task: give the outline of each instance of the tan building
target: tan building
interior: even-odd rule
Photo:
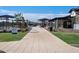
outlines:
[[[74,28],[73,29],[79,30],[79,8],[74,8],[69,11],[69,12],[71,15],[71,17],[75,18],[73,19],[74,21]]]
[[[74,8],[69,11],[70,15],[62,17],[57,17],[50,20],[49,19],[49,24],[53,23],[51,24],[53,25],[51,25],[53,30],[57,31],[61,29],[61,30],[65,29],[72,30],[79,30],[79,8]],[[50,26],[49,25],[49,27],[50,27]]]

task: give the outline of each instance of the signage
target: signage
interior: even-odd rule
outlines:
[[[13,27],[12,30],[12,34],[17,34],[18,31],[16,27]]]

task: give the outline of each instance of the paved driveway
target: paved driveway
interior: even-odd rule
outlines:
[[[51,53],[54,52],[52,53],[64,52],[62,53],[67,52],[79,52],[79,48],[74,47],[67,44],[60,39],[53,35],[49,32],[43,28],[37,27],[33,27],[31,31],[21,40],[20,41],[6,42],[0,42],[0,50],[10,53]]]

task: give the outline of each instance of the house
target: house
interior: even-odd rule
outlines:
[[[79,8],[74,8],[72,9],[68,12],[71,14],[63,17],[57,17],[50,20],[49,19],[49,24],[52,24],[52,29],[56,31],[61,30],[59,29],[64,30],[62,29],[71,30],[69,29],[74,30],[79,30]],[[50,25],[49,26],[50,28]]]
[[[50,20],[49,19],[49,24],[53,24],[52,25],[53,30],[58,31],[56,30],[63,29],[64,28],[69,29],[73,28],[73,21],[71,21],[71,16],[69,14],[68,16],[62,17],[57,17]]]

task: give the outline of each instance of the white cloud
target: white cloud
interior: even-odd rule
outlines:
[[[28,20],[35,21],[35,22],[39,20],[37,19],[46,18],[51,19],[55,17],[62,17],[67,15],[69,14],[45,14],[33,13],[23,13],[23,15],[27,21],[28,18]],[[16,13],[19,13],[19,10],[18,12],[16,11],[12,11],[8,10],[0,9],[0,15],[6,15],[4,14],[13,15]]]
[[[70,14],[36,14],[30,13],[26,13],[24,14],[23,14],[25,18],[26,19],[34,21],[38,21],[38,19],[45,18],[51,19],[57,17],[63,17],[68,15]]]
[[[16,11],[12,11],[8,10],[0,9],[0,15],[9,14],[7,15],[12,15],[18,12]]]
[[[53,16],[53,14],[36,14],[30,13],[27,13],[23,14],[25,18],[33,21],[37,21],[38,19],[45,18],[51,19]]]

